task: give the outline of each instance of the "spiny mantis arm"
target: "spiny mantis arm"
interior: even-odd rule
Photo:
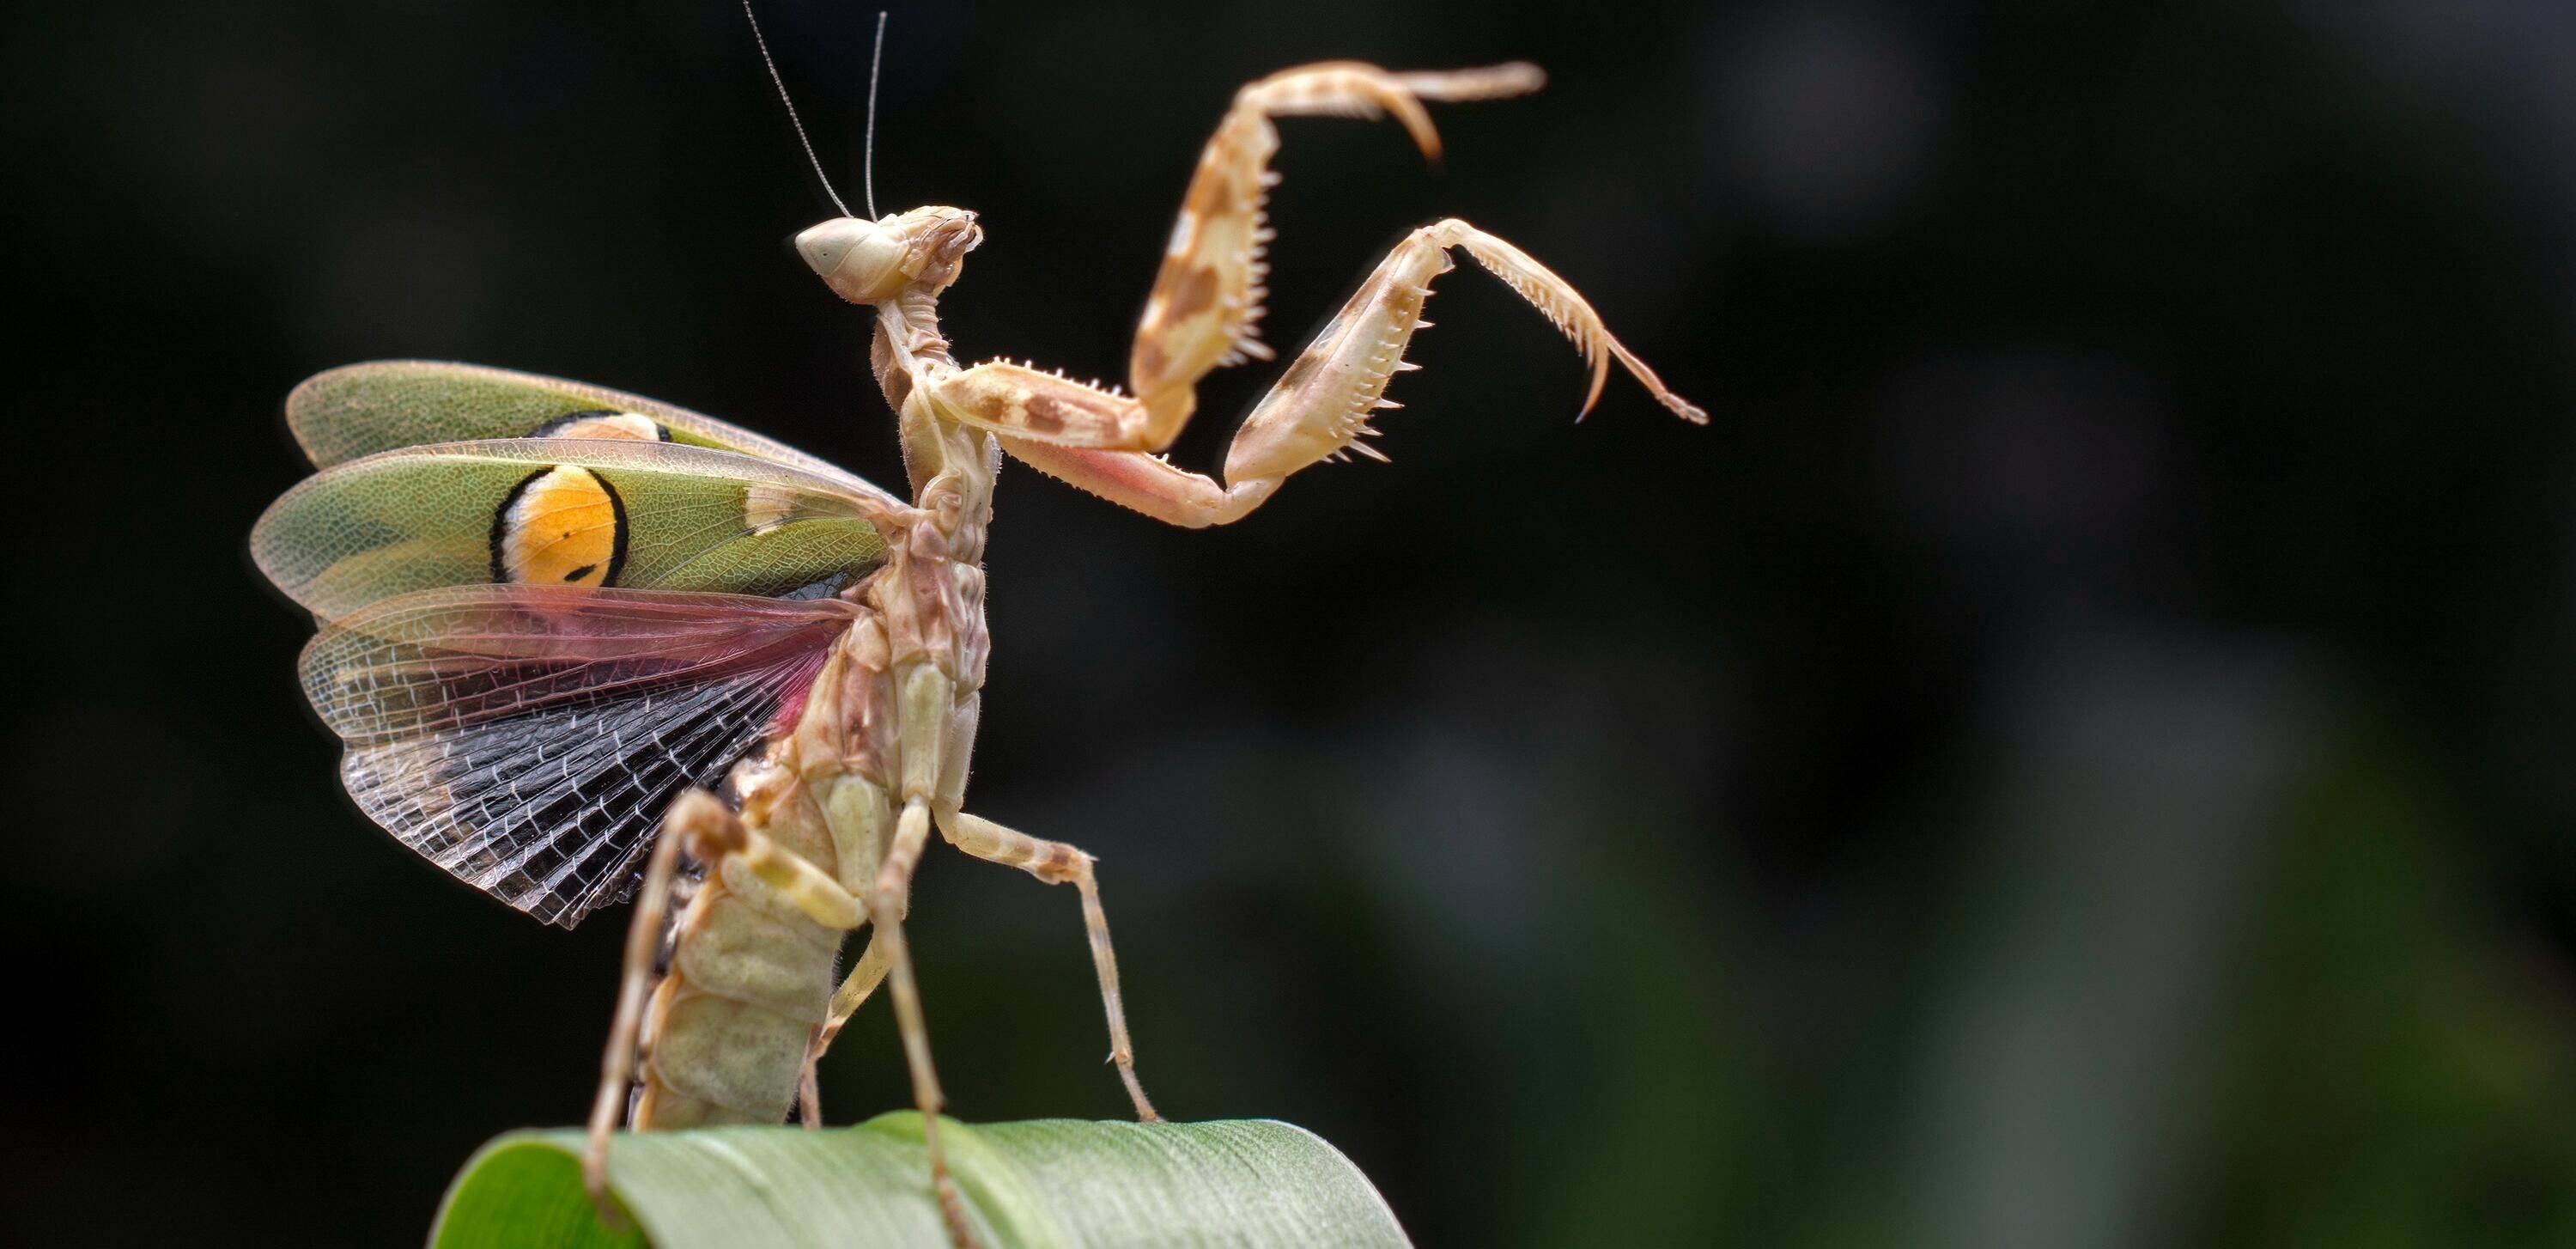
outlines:
[[[1157,451],[1169,446],[1195,410],[1194,385],[1213,369],[1248,357],[1268,359],[1272,352],[1254,336],[1263,311],[1264,246],[1272,235],[1264,217],[1267,189],[1278,180],[1268,166],[1279,145],[1274,116],[1325,115],[1370,118],[1393,114],[1429,158],[1437,159],[1440,141],[1421,102],[1482,100],[1536,91],[1545,79],[1537,67],[1521,62],[1468,70],[1395,73],[1359,62],[1337,60],[1285,70],[1244,86],[1202,152],[1134,337],[1128,374],[1134,397],[999,359],[951,376],[931,396],[950,419],[1061,445]]]
[[[1587,413],[1599,397],[1615,358],[1664,406],[1691,422],[1706,424],[1706,412],[1669,390],[1654,372],[1612,336],[1598,314],[1569,283],[1504,240],[1454,218],[1419,229],[1398,245],[1253,411],[1234,441],[1224,469],[1229,483],[1280,478],[1346,450],[1384,458],[1356,439],[1378,433],[1367,421],[1376,410],[1400,407],[1382,396],[1395,373],[1418,368],[1402,359],[1413,332],[1429,324],[1420,315],[1434,278],[1454,267],[1446,252],[1462,249],[1546,315],[1580,350],[1593,370],[1582,412]]]
[[[1374,412],[1399,406],[1383,396],[1394,374],[1418,367],[1402,359],[1413,332],[1429,324],[1420,315],[1434,278],[1453,267],[1448,250],[1463,250],[1548,316],[1577,345],[1593,368],[1584,408],[1587,412],[1602,391],[1613,360],[1626,369],[1663,405],[1689,421],[1706,423],[1706,412],[1672,392],[1648,366],[1611,335],[1601,318],[1571,285],[1511,244],[1456,218],[1418,229],[1396,246],[1320,335],[1301,353],[1238,431],[1226,462],[1225,483],[1178,468],[1153,455],[1097,443],[1031,436],[1029,425],[997,421],[1006,450],[1040,470],[1152,517],[1188,527],[1230,523],[1260,506],[1286,477],[1317,462],[1351,453],[1385,458],[1360,439],[1378,432],[1368,423]],[[1024,399],[997,395],[989,411],[1004,418],[1061,401],[1080,385],[1017,366],[1007,380]]]
[[[1246,357],[1269,359],[1270,351],[1255,337],[1263,309],[1264,248],[1272,233],[1264,220],[1267,190],[1279,177],[1267,167],[1280,142],[1270,118],[1295,114],[1373,118],[1390,113],[1403,125],[1428,160],[1438,160],[1441,143],[1420,101],[1474,101],[1535,92],[1545,83],[1539,67],[1521,62],[1467,70],[1394,73],[1358,61],[1318,63],[1282,71],[1243,87],[1203,151],[1136,332],[1130,359],[1130,385],[1152,416],[1143,450],[1162,450],[1176,436],[1194,407],[1193,386],[1208,372]]]

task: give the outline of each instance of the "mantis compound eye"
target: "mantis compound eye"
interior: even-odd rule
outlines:
[[[904,266],[911,277],[942,288],[955,281],[961,270],[964,254],[980,244],[984,234],[973,211],[934,205],[912,210],[884,222],[887,231],[904,242],[909,252]]]
[[[867,303],[893,296],[906,282],[903,263],[907,246],[877,223],[854,217],[838,217],[813,226],[796,236],[796,249],[809,265],[835,292],[851,302]]]

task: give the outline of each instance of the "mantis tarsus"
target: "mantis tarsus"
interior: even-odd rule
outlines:
[[[636,1129],[819,1116],[813,1069],[851,1012],[889,981],[940,1210],[958,1244],[977,1238],[938,1142],[941,1093],[903,923],[913,871],[934,833],[970,855],[1076,886],[1119,1072],[1140,1119],[1158,1117],[1138,1078],[1091,856],[963,809],[989,648],[982,564],[996,472],[1005,455],[1146,516],[1192,528],[1241,520],[1299,469],[1353,452],[1380,458],[1367,441],[1434,281],[1462,250],[1548,315],[1591,363],[1588,411],[1615,360],[1677,415],[1706,421],[1621,345],[1573,287],[1509,243],[1455,218],[1416,229],[1394,247],[1241,424],[1217,480],[1161,458],[1193,412],[1195,384],[1218,366],[1272,355],[1260,342],[1265,202],[1280,115],[1394,116],[1428,156],[1439,144],[1422,104],[1528,93],[1543,81],[1533,65],[1405,74],[1335,61],[1286,70],[1243,87],[1201,156],[1132,344],[1125,391],[1002,360],[960,366],[939,326],[938,303],[984,235],[973,212],[933,205],[873,220],[843,213],[798,235],[798,252],[837,295],[873,309],[872,372],[898,420],[910,500],[723,422],[614,391],[474,366],[389,362],[323,373],[289,398],[290,423],[322,471],[274,505],[253,539],[263,569],[324,622],[302,664],[308,693],[351,748],[343,772],[353,796],[408,845],[518,908],[567,925],[641,883],[584,1171],[606,1216],[605,1161],[622,1110]],[[844,935],[865,926],[871,939],[835,990],[835,965]]]

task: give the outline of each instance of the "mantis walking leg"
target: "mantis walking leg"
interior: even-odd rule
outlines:
[[[623,1116],[633,1080],[638,1035],[683,839],[666,821],[665,830],[658,839],[636,902],[624,955],[619,996],[602,1062],[602,1072],[589,1122],[583,1161],[584,1188],[605,1222],[614,1228],[624,1224],[606,1193],[606,1164],[610,1137]]]
[[[923,1128],[935,1193],[953,1240],[962,1247],[975,1243],[939,1140],[939,1113],[945,1101],[934,1069],[917,985],[902,926],[911,878],[927,842],[931,824],[928,804],[916,797],[908,801],[900,817],[869,903],[879,942],[884,945],[890,970],[893,1000]]]
[[[1041,840],[971,814],[953,812],[935,817],[944,838],[970,855],[995,863],[1022,868],[1048,884],[1074,882],[1079,893],[1112,1043],[1112,1057],[1141,1121],[1160,1120],[1137,1077],[1114,953],[1098,891],[1092,857],[1068,844]],[[802,1080],[807,1123],[820,1123],[815,1066],[842,1028],[887,976],[891,963],[890,948],[879,929],[832,999],[830,1016],[817,1033]]]
[[[859,958],[832,997],[827,1018],[814,1037],[800,1077],[800,1120],[808,1129],[821,1127],[817,1065],[842,1029],[881,984],[890,970],[891,952],[880,931],[873,933]]]
[[[950,811],[939,815],[938,826],[947,840],[972,856],[1006,866],[1020,867],[1047,884],[1072,882],[1078,889],[1112,1044],[1110,1060],[1115,1064],[1141,1121],[1160,1121],[1136,1074],[1133,1052],[1123,1008],[1117,967],[1103,908],[1100,903],[1092,856],[1068,844],[1038,839],[969,813]]]

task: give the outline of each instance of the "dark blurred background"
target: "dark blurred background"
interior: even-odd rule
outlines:
[[[1287,121],[1270,342],[1296,346],[1405,228],[1454,212],[1514,240],[1582,286],[1625,340],[1717,421],[1687,428],[1620,379],[1579,427],[1580,365],[1537,317],[1471,269],[1446,279],[1377,464],[1316,469],[1241,527],[1180,533],[1009,469],[991,556],[996,651],[974,806],[1100,854],[1147,1085],[1179,1117],[1275,1116],[1313,1127],[1363,1165],[1425,1245],[2529,1245],[2576,1242],[2575,684],[2576,15],[2543,0],[2155,3],[1388,6],[902,7],[891,25],[877,154],[879,201],[972,206],[991,231],[947,305],[960,347],[1114,375],[1196,151],[1239,82],[1311,58],[1430,68],[1531,57],[1554,75],[1537,98],[1439,109],[1447,167],[1427,172],[1392,125]],[[834,301],[785,245],[824,211],[734,8],[722,0],[631,3],[17,5],[7,14],[5,144],[18,603],[6,742],[13,1079],[0,1120],[8,1225],[18,1243],[410,1241],[460,1161],[496,1131],[582,1117],[613,993],[623,914],[566,936],[454,886],[354,813],[292,675],[308,624],[258,582],[243,547],[257,511],[303,474],[277,406],[301,376],[366,357],[453,357],[591,379],[716,412],[899,484],[891,421],[862,371],[867,315]],[[920,882],[914,930],[939,1061],[961,1117],[1119,1116],[1073,894],[938,852]],[[870,8],[769,0],[769,33],[826,159],[854,200]],[[872,1005],[829,1062],[825,1108],[845,1122],[907,1101],[888,1012]],[[1181,455],[1207,467],[1274,369],[1215,379]]]

